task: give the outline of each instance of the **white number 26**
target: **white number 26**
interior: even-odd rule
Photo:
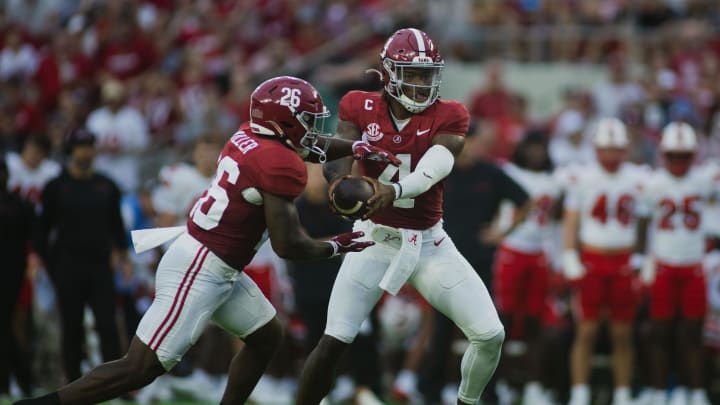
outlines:
[[[284,87],[280,90],[284,94],[280,99],[280,104],[285,106],[289,106],[295,108],[297,108],[300,104],[300,96],[301,92],[300,89]]]

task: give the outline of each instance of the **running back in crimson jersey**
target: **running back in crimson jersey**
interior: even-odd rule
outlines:
[[[360,130],[364,141],[394,153],[402,162],[400,167],[369,160],[357,161],[362,175],[379,179],[382,183],[396,182],[411,173],[424,153],[431,147],[433,138],[439,134],[444,134],[465,136],[469,123],[469,115],[464,105],[458,102],[439,99],[433,104],[421,113],[415,114],[405,122],[403,128],[398,128],[390,115],[388,103],[380,93],[373,92],[351,91],[341,99],[339,107],[339,118],[353,124]],[[392,206],[372,217],[372,222],[394,227],[414,229],[428,229],[442,219],[443,180],[433,186],[426,192],[414,199],[400,199],[395,201]]]
[[[250,262],[261,242],[265,240],[266,224],[261,191],[269,193],[292,200],[303,192],[307,179],[307,173],[303,162],[297,153],[276,140],[257,136],[250,131],[249,124],[243,124],[226,144],[219,158],[216,176],[212,183],[194,205],[187,222],[189,233],[228,264],[238,270],[242,270],[244,266]]]

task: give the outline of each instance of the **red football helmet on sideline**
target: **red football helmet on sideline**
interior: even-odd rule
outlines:
[[[386,92],[400,103],[411,113],[420,113],[435,102],[439,95],[439,89],[441,81],[441,73],[444,63],[439,51],[426,33],[414,28],[399,29],[388,38],[381,53],[382,76]]]
[[[598,162],[607,172],[612,173],[616,172],[627,158],[629,140],[625,126],[622,121],[616,118],[601,118],[597,124],[593,138],[593,142],[595,149]]]
[[[252,93],[250,105],[250,128],[257,134],[268,136],[275,136],[292,148],[305,159],[313,152],[321,163],[326,160],[325,149],[317,145],[318,138],[330,135],[323,132],[324,120],[331,115],[324,105],[321,96],[311,84],[304,80],[289,76],[282,76],[267,80],[259,85]]]
[[[682,177],[686,175],[692,166],[695,156],[697,148],[697,138],[695,132],[691,126],[684,122],[671,122],[663,129],[660,147],[663,156],[665,169],[675,177]]]

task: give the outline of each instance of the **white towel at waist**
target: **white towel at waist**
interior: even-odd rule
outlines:
[[[416,268],[420,255],[423,239],[422,231],[399,228],[392,228],[376,225],[371,234],[378,242],[383,243],[382,241],[394,247],[399,247],[398,252],[394,257],[379,284],[382,289],[395,296],[414,272]],[[397,244],[398,239],[402,242]]]
[[[141,253],[161,245],[180,236],[186,230],[186,226],[167,227],[133,230],[131,232],[131,237],[136,253]]]

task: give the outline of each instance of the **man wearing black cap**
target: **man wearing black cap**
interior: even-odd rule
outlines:
[[[89,306],[94,313],[97,331],[100,337],[102,355],[105,361],[119,358],[120,352],[115,312],[115,299],[112,258],[114,252],[126,257],[127,243],[120,210],[121,195],[117,186],[108,178],[94,171],[93,162],[95,155],[95,136],[82,127],[68,132],[65,141],[65,150],[68,160],[61,174],[46,185],[41,198],[40,230],[36,248],[44,261],[56,288],[62,321],[62,348],[65,374],[68,380],[73,380],[81,376],[80,364],[83,358],[83,344],[84,340],[83,319],[85,305]]]

